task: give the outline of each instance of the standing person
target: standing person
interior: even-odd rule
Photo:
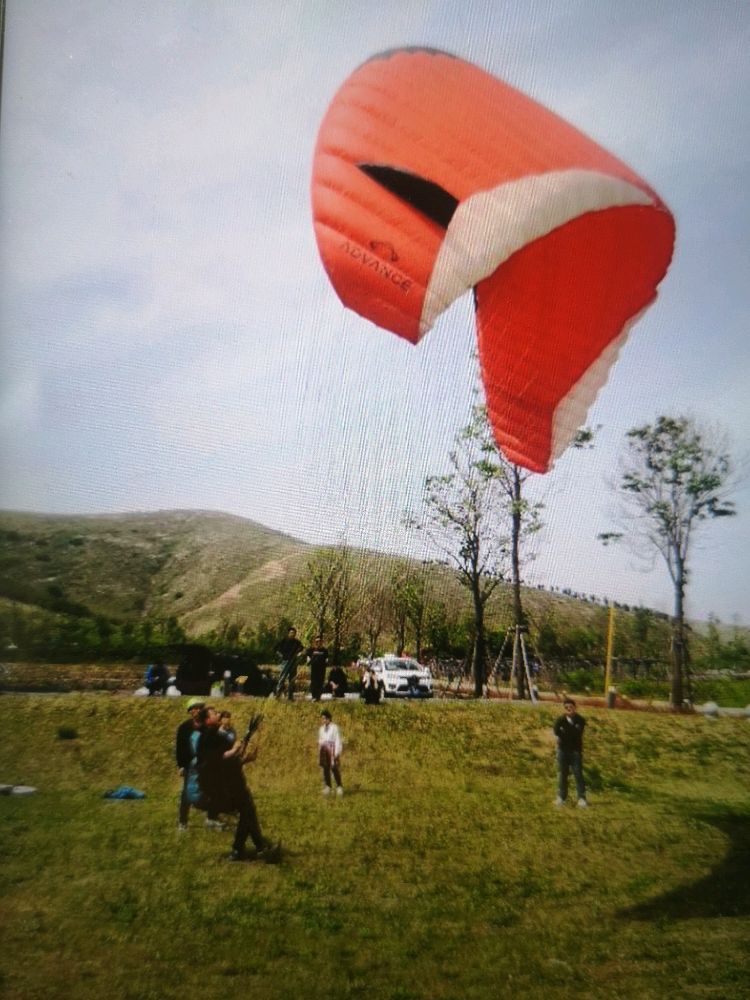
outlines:
[[[341,778],[340,763],[340,758],[342,751],[342,741],[339,729],[332,721],[331,713],[324,709],[321,713],[322,724],[319,729],[318,735],[319,763],[323,772],[323,795],[329,795],[332,789],[331,778],[332,773],[336,784],[336,792],[340,797],[344,792]]]
[[[241,861],[246,859],[245,846],[249,836],[252,840],[259,858],[268,861],[278,860],[280,845],[273,845],[262,834],[253,799],[246,782],[242,765],[253,758],[255,754],[245,757],[246,746],[241,742],[230,743],[226,734],[220,727],[220,714],[212,707],[205,707],[200,711],[198,718],[201,734],[198,743],[198,772],[200,789],[211,812],[238,813],[238,821],[229,861]]]
[[[195,697],[189,700],[187,706],[189,717],[177,727],[175,739],[175,751],[176,763],[183,781],[179,803],[178,820],[178,830],[187,831],[190,808],[190,782],[195,780],[196,774],[194,767],[195,753],[195,747],[200,732],[198,720],[199,713],[204,707],[204,702],[202,698]]]
[[[555,804],[562,807],[567,799],[569,770],[572,770],[575,779],[578,799],[577,805],[584,808],[587,806],[586,791],[582,767],[582,756],[583,752],[582,737],[586,722],[584,718],[577,713],[575,700],[567,697],[563,704],[565,714],[556,719],[553,728],[557,741],[557,757],[559,776],[558,796]]]
[[[296,629],[290,626],[286,637],[277,644],[275,651],[282,661],[280,673],[276,688],[277,695],[281,691],[284,681],[288,682],[287,695],[288,700],[293,700],[293,687],[296,674],[296,662],[297,658],[304,648],[297,636]]]
[[[310,665],[310,693],[313,701],[319,702],[321,697],[325,680],[325,673],[328,656],[328,652],[327,648],[323,646],[322,636],[316,636],[311,647],[307,649],[306,653],[308,661]]]

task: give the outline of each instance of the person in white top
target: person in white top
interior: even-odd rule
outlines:
[[[323,795],[329,795],[332,789],[331,778],[332,773],[336,784],[336,791],[337,795],[343,795],[343,788],[340,767],[340,758],[342,750],[342,741],[339,729],[332,721],[331,713],[324,709],[321,713],[322,724],[319,729],[318,735],[319,763],[323,772]]]

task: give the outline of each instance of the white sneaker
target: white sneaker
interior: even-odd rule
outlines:
[[[338,796],[343,796],[344,792],[344,790],[342,786],[338,786],[336,790],[337,797]]]
[[[578,808],[587,808],[588,804],[585,798],[579,798],[577,804]]]
[[[322,792],[323,796],[327,796],[331,794],[331,789],[328,785],[324,785],[322,789]]]
[[[555,801],[553,805],[560,807],[565,805],[565,800],[558,796]]]
[[[188,828],[187,824],[182,823],[178,823],[178,831],[181,832],[185,832],[189,829]]]
[[[204,822],[204,826],[208,829],[222,830],[226,829],[226,824],[219,820],[215,820],[206,818]]]

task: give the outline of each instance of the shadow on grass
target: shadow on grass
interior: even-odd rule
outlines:
[[[711,814],[698,815],[696,819],[713,825],[729,838],[730,844],[728,852],[721,862],[699,881],[682,886],[652,900],[619,911],[617,915],[622,918],[637,920],[676,919],[747,916],[750,912],[750,817],[731,813],[721,815]]]

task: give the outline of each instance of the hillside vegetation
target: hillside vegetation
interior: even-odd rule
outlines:
[[[217,600],[256,574],[258,581],[285,574],[284,565],[305,551],[305,544],[240,517],[208,512],[176,511],[139,514],[75,517],[3,513],[0,517],[0,574],[3,596],[63,612],[68,604],[85,606],[91,613],[116,618],[137,618],[144,614],[160,617],[174,615],[181,617]]]
[[[277,636],[292,620],[309,639],[316,622],[302,591],[309,564],[321,550],[244,518],[212,512],[173,511],[99,516],[55,516],[6,512],[0,515],[0,647],[30,659],[48,657],[63,649],[67,657],[87,649],[97,656],[123,658],[154,655],[154,642],[169,643],[188,638],[257,650],[258,657],[268,656]],[[467,595],[449,568],[361,550],[349,550],[351,595],[340,648],[353,657],[365,649],[373,609],[388,605],[394,575],[410,573],[422,581],[426,598],[421,643],[439,655],[463,658],[471,646],[471,614]],[[577,658],[601,663],[605,647],[608,610],[594,597],[526,588],[524,598],[534,649],[546,659]],[[618,655],[653,662],[666,660],[670,634],[665,616],[642,609],[621,609],[618,625]],[[496,656],[512,618],[509,586],[500,585],[486,609],[491,651]],[[394,616],[385,614],[377,645],[380,651],[398,646]],[[748,658],[745,631],[735,629],[732,664]],[[727,638],[715,628],[715,666],[729,665],[719,655],[722,640],[727,655]],[[407,647],[416,648],[412,617],[404,634]]]
[[[344,798],[322,798],[316,756],[317,706],[307,703],[218,701],[232,709],[239,729],[259,706],[265,714],[257,761],[248,771],[263,829],[286,846],[279,866],[224,863],[232,834],[206,830],[196,812],[185,835],[175,829],[179,781],[172,757],[173,730],[185,718],[183,701],[75,694],[64,696],[2,696],[7,709],[0,755],[0,781],[37,787],[31,798],[0,797],[0,991],[7,1000],[180,1000],[184,997],[343,1000],[571,1000],[748,999],[746,942],[750,924],[747,871],[750,860],[750,728],[746,720],[664,716],[587,709],[586,762],[590,809],[555,808],[554,709],[485,702],[393,704],[371,709],[355,702],[334,707],[344,738]],[[122,783],[146,792],[143,801],[106,801],[101,795]]]
[[[59,516],[0,512],[0,597],[58,612],[82,610],[116,619],[176,616],[190,634],[207,633],[226,614],[239,615],[253,626],[269,614],[278,616],[288,609],[288,592],[303,575],[314,547],[241,517],[213,512],[173,511],[152,513],[85,516]],[[359,573],[369,582],[383,580],[400,560],[386,555],[359,552]],[[552,603],[575,618],[580,602],[572,597],[530,591],[530,602],[539,610]],[[434,569],[441,598],[462,594],[452,575],[439,566]],[[508,601],[502,590],[495,608],[496,614]],[[591,615],[595,608],[582,608],[580,621]]]

